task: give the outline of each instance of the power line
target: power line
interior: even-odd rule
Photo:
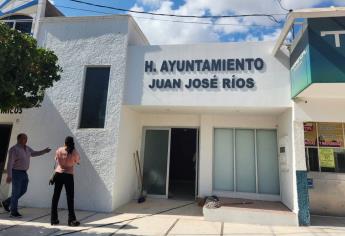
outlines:
[[[143,19],[156,21],[160,21],[177,23],[196,24],[206,25],[225,26],[240,26],[251,27],[270,28],[279,28],[282,26],[277,25],[273,26],[257,25],[237,24],[223,23],[205,22],[185,21],[175,20],[161,19],[144,17],[134,16],[132,15],[133,18],[139,19]],[[70,9],[74,10],[78,10],[88,12],[111,15],[113,13],[108,12],[98,11],[80,8],[71,7],[60,5],[55,5],[56,7]]]
[[[162,21],[178,23],[183,23],[198,24],[202,24],[220,26],[237,26],[254,27],[271,28],[281,28],[281,26],[279,25],[270,26],[260,25],[256,25],[238,24],[222,23],[204,22],[198,22],[188,21],[170,20],[164,19],[150,18],[133,16],[134,18],[151,20]]]
[[[203,16],[181,15],[167,14],[136,11],[108,6],[90,3],[77,0],[70,0],[70,1],[78,3],[100,7],[106,8],[114,10],[130,12],[132,13],[147,14],[161,16],[187,17],[192,18],[231,18],[240,17],[259,16],[263,16],[268,17],[276,23],[282,23],[273,17],[280,15],[286,15],[284,14],[257,14],[235,15],[211,16]],[[152,18],[141,17],[132,15],[135,19],[143,19],[159,21],[172,22],[176,23],[197,24],[205,25],[226,26],[242,26],[249,27],[272,28],[281,28],[281,25],[271,26],[257,25],[235,24],[224,23],[204,22],[184,21],[176,20],[172,20]],[[71,7],[62,5],[58,5],[54,4],[54,6],[67,9],[78,10],[88,12],[111,15],[113,13],[101,11]],[[20,2],[26,3],[31,2],[28,0],[16,0]]]
[[[256,28],[254,27],[261,28],[281,28],[281,26],[279,25],[273,25],[269,26],[263,25],[256,25],[240,24],[222,23],[193,21],[169,20],[171,19],[162,19],[143,17],[136,16],[132,15],[132,17],[138,19],[142,19],[156,21],[171,22],[175,23],[192,24],[208,25],[221,26],[238,26],[249,27]],[[101,11],[87,9],[72,7],[67,6],[63,5],[58,5],[54,4],[55,7],[63,8],[68,9],[81,11],[97,13],[102,14],[111,15],[114,13]],[[16,0],[20,2],[27,3],[31,1],[21,0]],[[280,14],[275,14],[278,15]]]
[[[81,11],[90,12],[102,14],[112,15],[113,13],[108,12],[98,11],[87,9],[78,8],[65,6],[63,5],[53,5],[56,7],[68,9],[77,10]]]
[[[252,17],[267,17],[271,20],[277,23],[281,23],[274,17],[277,15],[286,15],[284,14],[249,14],[229,15],[220,15],[216,16],[208,15],[184,15],[174,14],[158,13],[142,11],[133,10],[120,8],[109,6],[92,3],[87,2],[79,0],[68,0],[70,1],[95,7],[104,8],[120,11],[135,13],[141,14],[145,14],[157,16],[182,17],[180,18],[207,18],[211,19],[228,18]]]
[[[292,12],[294,10],[292,9],[288,9],[283,6],[281,0],[276,0],[280,7],[282,9],[288,12]]]

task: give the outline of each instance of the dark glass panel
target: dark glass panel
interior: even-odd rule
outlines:
[[[80,128],[104,128],[106,109],[107,96],[110,70],[110,67],[91,67],[86,69],[86,75],[84,89],[83,101],[81,117]]]

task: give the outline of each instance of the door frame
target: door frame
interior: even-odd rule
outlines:
[[[195,129],[196,131],[196,161],[195,166],[196,170],[195,181],[195,200],[198,196],[199,184],[199,143],[200,127],[198,126],[143,126],[142,131],[141,145],[140,152],[140,161],[142,164],[141,169],[142,167],[142,172],[143,174],[144,162],[145,145],[146,131],[149,130],[169,130],[168,149],[167,165],[166,186],[166,194],[164,195],[160,195],[148,194],[147,196],[154,198],[168,198],[169,190],[169,184],[170,166],[170,162],[171,140],[171,130],[174,129]]]
[[[7,173],[7,170],[5,170],[7,161],[8,161],[7,158],[8,153],[11,141],[13,128],[13,123],[7,122],[9,123],[7,123],[3,122],[5,123],[0,123],[0,125],[5,125],[10,127],[9,137],[8,138],[7,150],[5,155],[4,166],[0,166],[0,168],[4,168],[2,169],[0,169],[0,182],[1,184],[2,176],[2,175]]]
[[[145,159],[144,155],[145,151],[146,131],[151,130],[165,130],[169,131],[168,142],[167,164],[167,168],[166,183],[165,195],[151,194],[147,194],[147,196],[154,198],[168,198],[169,181],[170,163],[170,155],[171,135],[171,128],[163,127],[143,127],[142,145],[141,148],[141,160],[140,160],[142,164],[141,169],[142,167],[142,173],[144,173],[144,163]]]
[[[199,137],[200,131],[198,127],[196,130],[196,152],[195,171],[195,199],[197,199],[199,195],[198,196],[199,186],[199,155],[199,142],[200,138]]]

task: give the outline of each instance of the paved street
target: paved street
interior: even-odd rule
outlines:
[[[49,209],[43,209],[23,208],[19,211],[25,216],[21,219],[15,220],[8,217],[8,214],[2,211],[0,213],[0,236],[36,236],[69,235],[73,236],[92,235],[110,236],[111,235],[176,235],[180,236],[185,235],[235,235],[239,236],[250,235],[258,235],[262,236],[269,235],[285,236],[294,235],[312,236],[325,235],[345,235],[345,218],[325,217],[313,217],[313,226],[309,227],[289,227],[267,226],[251,225],[204,221],[201,212],[202,209],[193,203],[185,201],[177,201],[149,200],[143,204],[131,203],[119,209],[114,213],[107,214],[101,213],[82,211],[77,211],[77,216],[82,223],[80,227],[71,228],[67,226],[67,210],[60,210],[59,215],[61,225],[57,226],[50,226],[49,221],[50,220]]]

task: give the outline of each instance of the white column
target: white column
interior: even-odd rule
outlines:
[[[301,171],[305,171],[307,170],[306,163],[305,151],[304,142],[304,127],[303,122],[299,121],[294,121],[293,124],[293,135],[294,139],[293,141],[294,145],[295,165],[296,171],[300,170]]]
[[[213,165],[212,167],[213,153],[213,135],[212,116],[202,115],[200,125],[200,142],[199,153],[200,151],[199,160],[199,196],[201,197],[208,196],[212,195],[212,180],[213,182],[212,173]]]

